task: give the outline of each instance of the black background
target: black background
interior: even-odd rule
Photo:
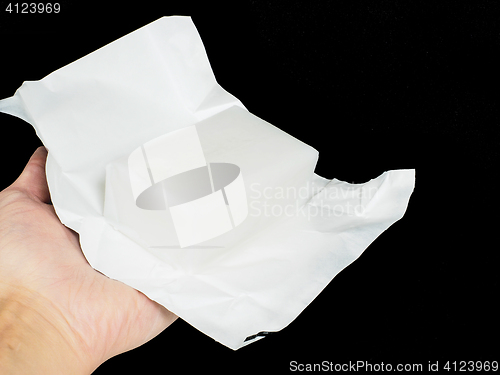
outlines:
[[[426,368],[428,361],[499,360],[498,212],[499,100],[500,3],[496,1],[400,1],[392,0],[292,1],[209,1],[193,3],[185,1],[99,3],[88,1],[63,1],[60,14],[10,14],[4,11],[9,2],[0,0],[0,98],[11,96],[24,80],[35,80],[164,15],[190,15],[198,28],[219,85],[241,100],[248,110],[319,150],[320,156],[316,174],[351,182],[365,182],[390,169],[416,168],[416,187],[405,216],[375,240],[359,259],[340,273],[294,322],[280,332],[234,352],[179,320],[148,344],[107,361],[95,373],[178,373],[182,371],[259,372],[288,373],[291,361],[302,363],[365,361],[373,363],[422,363]],[[6,187],[16,178],[35,148],[41,144],[30,124],[0,113],[1,140],[0,157],[2,167],[0,188]]]

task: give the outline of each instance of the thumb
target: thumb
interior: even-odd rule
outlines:
[[[22,173],[11,186],[12,187],[25,191],[29,195],[44,203],[50,203],[50,196],[46,179],[45,170],[45,164],[47,156],[47,151],[45,147],[39,146],[35,151],[29,160]]]

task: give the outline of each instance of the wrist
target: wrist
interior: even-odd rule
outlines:
[[[8,375],[13,374],[90,374],[99,364],[93,364],[84,352],[78,351],[77,338],[72,333],[70,327],[65,327],[66,323],[62,317],[41,298],[37,294],[26,290],[0,285],[0,373]]]

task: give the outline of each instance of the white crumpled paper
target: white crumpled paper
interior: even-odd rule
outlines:
[[[350,184],[336,180],[327,180],[314,174],[318,153],[312,148],[248,112],[240,101],[222,89],[216,82],[199,35],[189,17],[164,17],[129,34],[37,81],[25,81],[13,97],[0,101],[0,111],[19,117],[32,124],[49,153],[46,168],[52,202],[62,223],[79,233],[82,249],[92,267],[141,291],[214,339],[235,350],[287,325],[314,299],[336,274],[358,257],[373,240],[404,214],[414,186],[414,170],[389,171],[364,184]]]

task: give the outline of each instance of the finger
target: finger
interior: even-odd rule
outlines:
[[[156,302],[152,301],[156,306],[158,310],[158,317],[154,324],[151,328],[149,340],[153,338],[159,334],[174,322],[178,317],[178,316],[173,313],[164,307],[165,306],[160,305]]]
[[[44,203],[50,203],[50,196],[47,183],[45,171],[45,166],[47,155],[47,151],[45,147],[42,146],[37,148],[29,160],[22,173],[14,183],[12,186],[25,191],[26,193]]]

